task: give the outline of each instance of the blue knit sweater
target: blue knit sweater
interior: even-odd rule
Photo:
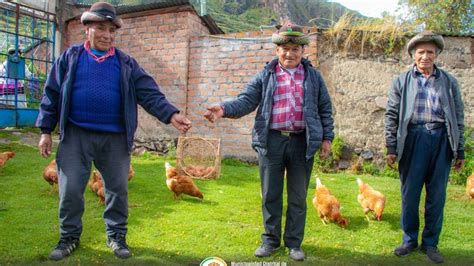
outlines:
[[[117,55],[112,56],[100,63],[94,60],[85,49],[79,56],[72,90],[69,121],[79,127],[96,131],[121,133],[125,132],[125,128],[122,110],[122,98],[120,84],[120,64]]]

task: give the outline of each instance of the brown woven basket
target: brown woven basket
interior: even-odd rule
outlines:
[[[197,137],[179,137],[177,146],[176,155],[177,163],[176,163],[178,172],[196,179],[216,179],[220,177],[221,154],[221,143],[220,139]]]

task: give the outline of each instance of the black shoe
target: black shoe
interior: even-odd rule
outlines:
[[[57,261],[62,259],[70,255],[79,245],[80,241],[78,238],[68,237],[69,238],[64,238],[60,239],[58,243],[54,249],[52,251],[49,256],[49,259]]]
[[[395,249],[394,252],[395,255],[401,257],[403,257],[409,255],[409,254],[417,249],[417,246],[415,245],[413,245],[405,243]]]
[[[291,248],[289,253],[289,257],[294,260],[297,261],[304,261],[305,257],[305,255],[302,249],[300,248]]]
[[[113,250],[115,255],[119,258],[123,259],[131,257],[131,252],[126,242],[126,240],[125,235],[121,234],[114,234],[116,235],[108,236],[107,239],[107,246]]]
[[[434,263],[438,264],[444,262],[444,258],[436,247],[428,246],[422,246],[421,249],[421,251],[427,255],[428,259]]]
[[[266,257],[271,255],[277,251],[279,249],[266,244],[262,244],[255,252],[254,255],[257,257]]]

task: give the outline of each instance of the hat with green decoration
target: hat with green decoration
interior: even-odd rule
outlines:
[[[272,34],[272,42],[278,45],[287,43],[292,42],[296,44],[305,45],[309,44],[309,39],[308,35],[303,33],[303,27],[289,22],[284,25],[280,25],[276,26],[277,30],[276,32]]]

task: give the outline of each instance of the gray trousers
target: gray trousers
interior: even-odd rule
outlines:
[[[112,235],[116,233],[123,234],[127,233],[128,207],[128,173],[130,165],[130,157],[125,134],[109,133],[91,131],[80,128],[69,123],[64,132],[64,139],[59,145],[57,155],[57,161],[59,172],[59,194],[60,198],[59,207],[60,234],[62,238],[70,237],[79,238],[82,232],[82,217],[84,210],[84,192],[91,174],[92,161],[102,175],[104,181],[106,206],[103,215],[105,222],[107,235]]]
[[[284,237],[285,246],[291,248],[299,248],[303,240],[307,208],[306,200],[308,187],[309,183],[314,159],[306,160],[305,156],[306,152],[306,139],[304,133],[294,136],[284,136],[276,131],[270,130],[268,137],[268,146],[266,155],[259,155],[259,163],[261,183],[263,223],[266,232],[262,234],[262,239],[263,243],[275,247],[279,247],[281,243],[281,225],[283,202],[284,172],[287,171],[287,197],[288,205],[286,215],[286,219]]]

